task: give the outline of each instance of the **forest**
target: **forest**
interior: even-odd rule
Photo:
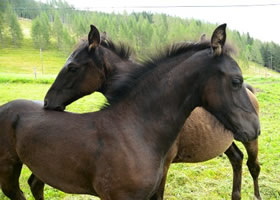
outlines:
[[[163,14],[155,14],[146,12],[129,14],[125,12],[121,14],[113,13],[109,14],[100,12],[86,11],[77,10],[66,2],[61,0],[51,0],[46,3],[43,3],[32,0],[0,0],[0,48],[5,48],[5,42],[10,40],[15,48],[21,45],[24,36],[21,28],[18,22],[18,18],[24,18],[32,20],[32,26],[31,35],[34,48],[43,49],[48,49],[51,43],[66,54],[71,52],[76,43],[88,33],[90,24],[96,25],[101,31],[105,31],[110,39],[119,41],[130,46],[134,49],[134,53],[140,59],[147,56],[146,54],[147,50],[157,50],[173,42],[186,41],[197,41],[204,32],[209,37],[212,31],[217,25],[206,22],[193,19],[184,19]],[[227,34],[228,40],[235,48],[236,54],[242,65],[246,67],[251,61],[257,63],[274,70],[280,72],[280,45],[273,42],[264,42],[254,38],[248,33],[241,33],[235,30],[230,30],[230,26]]]

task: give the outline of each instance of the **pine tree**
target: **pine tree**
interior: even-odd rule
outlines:
[[[48,48],[50,41],[50,25],[47,14],[45,13],[41,13],[41,15],[35,18],[32,22],[31,34],[34,46],[37,48],[46,49]]]
[[[3,14],[4,13],[0,12],[0,47],[3,47],[4,46],[3,41],[3,35],[4,25]]]
[[[63,35],[62,37],[63,33],[63,25],[58,14],[59,13],[55,13],[55,15],[53,27],[53,33],[55,37],[57,42],[57,46],[58,48],[62,48],[62,41],[63,37],[62,39]]]
[[[65,27],[62,32],[63,37],[62,38],[62,51],[63,49],[64,53],[69,54],[72,50],[74,43],[75,45],[75,40],[73,39]]]
[[[43,46],[43,40],[41,32],[42,31],[41,28],[42,27],[39,17],[36,17],[33,21],[32,19],[32,23],[31,34],[32,40],[35,47],[36,48],[42,48]]]
[[[42,12],[40,15],[41,26],[42,31],[41,33],[43,37],[45,42],[44,47],[45,49],[49,47],[48,46],[50,42],[50,37],[51,27],[49,21],[48,14],[47,16],[46,12]]]
[[[1,0],[0,3],[0,12],[4,13],[6,9],[8,4],[8,0]]]
[[[17,17],[15,13],[12,9],[10,5],[8,3],[6,11],[6,21],[8,25],[9,29],[12,39],[13,43],[15,46],[19,46],[21,43],[23,39],[23,34],[19,23]]]

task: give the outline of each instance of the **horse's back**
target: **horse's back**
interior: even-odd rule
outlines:
[[[2,116],[4,112],[8,112],[16,114],[16,113],[23,112],[27,112],[42,109],[43,107],[43,102],[38,100],[31,100],[17,99],[19,100],[14,100],[0,106],[0,118],[2,113]]]

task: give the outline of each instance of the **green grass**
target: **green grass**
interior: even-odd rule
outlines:
[[[15,48],[13,46],[9,46],[5,48],[0,48],[0,73],[11,73],[30,74],[34,74],[35,67],[38,75],[45,74],[57,74],[64,64],[67,57],[64,53],[59,51],[54,48],[51,48],[47,50],[43,50],[42,57],[42,61],[41,63],[40,51],[33,48],[32,39],[24,39],[23,43],[21,47]]]
[[[0,73],[0,83],[30,83],[45,84],[49,84],[53,83],[56,77],[55,75],[43,75],[37,76],[30,74],[20,74],[4,73]]]
[[[68,56],[64,52],[60,51],[55,47],[53,41],[47,49],[42,51],[42,54],[40,54],[40,50],[34,48],[30,34],[31,24],[31,20],[21,19],[19,21],[24,35],[24,39],[21,46],[16,48],[12,45],[11,38],[5,36],[4,44],[4,48],[0,48],[0,78],[2,73],[6,73],[27,74],[33,75],[36,67],[37,76],[44,74],[57,74],[64,64]]]
[[[262,65],[257,64],[252,62],[249,62],[249,65],[245,67],[244,66],[240,66],[242,67],[242,72],[245,76],[254,77],[270,78],[271,77],[280,77],[280,74],[277,72],[262,66]],[[241,63],[240,61],[239,63]]]
[[[262,168],[259,180],[261,196],[266,200],[280,199],[280,183],[279,179],[280,169],[280,99],[280,78],[274,77],[269,77],[247,76],[245,81],[251,84],[256,88],[258,98],[260,106],[260,117],[262,130],[262,134],[259,138],[259,159]],[[189,199],[193,200],[210,199],[230,199],[232,184],[232,172],[231,166],[225,155],[206,162],[194,164],[172,164],[168,176],[165,197],[166,200],[185,200]],[[42,100],[50,85],[49,83],[42,84],[36,83],[8,83],[0,82],[0,104],[16,99],[20,98]],[[67,110],[78,112],[86,112],[96,110],[105,100],[103,96],[98,93],[94,94],[81,99],[68,106]],[[242,145],[239,142],[238,145],[245,154],[243,172],[242,199],[253,199],[253,183],[245,163],[247,156]],[[46,200],[69,200],[96,199],[92,197],[81,195],[72,195],[66,194],[50,187],[46,187],[45,192]],[[28,200],[32,199],[30,191],[26,182],[30,172],[27,168],[24,168],[20,179],[21,186]],[[0,193],[0,199],[7,200],[1,192]]]
[[[24,37],[27,38],[31,38],[31,32],[32,20],[25,18],[19,18],[19,22],[22,30],[23,32]]]

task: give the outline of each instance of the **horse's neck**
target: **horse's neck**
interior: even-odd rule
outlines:
[[[110,63],[107,67],[107,71],[106,80],[104,83],[104,87],[102,91],[103,95],[107,98],[110,96],[112,88],[115,84],[115,82],[118,82],[118,78],[121,76],[125,77],[125,76],[129,74],[131,70],[132,70],[135,68],[140,66],[141,65],[137,63],[129,60],[119,60],[119,62],[114,62]]]
[[[134,61],[123,59],[112,53],[110,53],[108,52],[105,60],[105,64],[104,68],[106,75],[106,79],[103,85],[103,88],[101,92],[102,92],[105,97],[107,97],[107,94],[110,93],[111,86],[115,83],[113,82],[118,78],[116,77],[124,74],[127,73],[136,66],[140,65],[139,64],[132,62]]]
[[[117,82],[118,84],[118,79],[120,76],[129,78],[130,74],[130,72],[136,69],[136,68],[140,68],[142,67],[141,64],[136,62],[137,61],[129,60],[123,60],[119,58],[119,61],[118,58],[116,63],[116,59],[111,59],[111,61],[108,57],[108,60],[110,60],[108,66],[106,66],[107,75],[106,76],[106,80],[104,83],[104,87],[102,91],[103,94],[108,100],[110,104],[110,98],[112,94],[111,92],[114,91],[114,87]],[[176,57],[176,62],[178,63],[182,62],[186,59],[186,55],[181,55]],[[172,66],[173,65],[167,62],[169,61],[166,61],[166,63],[171,65]],[[170,61],[171,63],[173,62],[171,61]]]
[[[153,142],[155,148],[162,153],[166,153],[176,138],[186,119],[194,108],[200,104],[199,89],[194,83],[199,80],[199,67],[193,66],[187,61],[178,65],[169,63],[170,64],[158,67],[151,72],[147,77],[143,77],[135,87],[128,97],[119,102],[121,109],[128,113],[134,113],[133,117],[128,116],[127,123],[134,124],[139,124],[139,130],[142,131],[142,136],[147,140],[147,144]]]

